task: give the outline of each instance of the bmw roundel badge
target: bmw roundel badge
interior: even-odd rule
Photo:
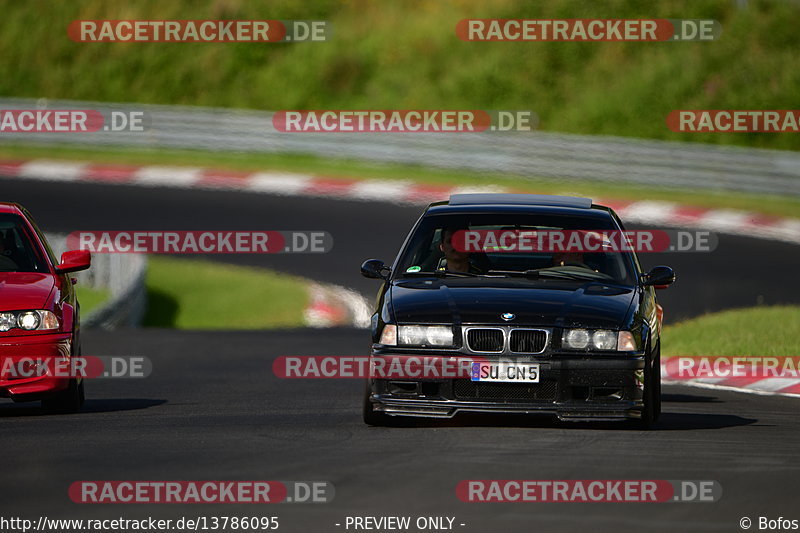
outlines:
[[[510,321],[514,319],[515,318],[515,314],[511,313],[503,313],[501,316],[502,319],[506,321]]]

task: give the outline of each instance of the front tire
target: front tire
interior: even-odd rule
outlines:
[[[58,414],[75,413],[79,412],[83,405],[85,400],[84,379],[81,379],[79,383],[77,378],[71,378],[67,388],[53,396],[42,400],[41,405],[44,410],[51,413]],[[73,349],[73,356],[77,355],[79,358],[82,353],[79,338]]]
[[[653,351],[647,360],[644,371],[643,407],[641,413],[641,417],[637,422],[637,426],[641,429],[647,430],[651,428],[659,418],[661,411],[661,380],[660,357],[660,342]]]
[[[391,425],[391,417],[382,412],[374,410],[374,403],[370,400],[371,390],[368,382],[365,388],[365,390],[362,408],[362,414],[364,423],[371,426],[383,427]]]
[[[41,401],[42,409],[48,412],[61,414],[79,412],[85,400],[84,384],[82,380],[79,384],[76,378],[70,380],[68,387],[54,396]]]
[[[660,345],[660,340],[656,347],[653,360],[654,384],[654,417],[653,421],[657,422],[661,414],[662,409],[661,392],[661,368]]]

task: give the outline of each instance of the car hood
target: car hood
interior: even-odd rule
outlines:
[[[625,323],[635,294],[635,288],[594,282],[582,283],[554,281],[537,282],[517,279],[503,279],[488,281],[484,279],[449,279],[445,280],[415,279],[395,281],[391,288],[391,303],[395,319],[398,324],[419,323],[465,323],[554,326],[579,326],[617,328]],[[516,316],[512,321],[505,321],[500,318],[503,313],[511,313]]]
[[[35,309],[42,309],[46,304],[49,296],[54,286],[54,279],[52,275],[39,273],[5,272],[0,272],[0,311]]]

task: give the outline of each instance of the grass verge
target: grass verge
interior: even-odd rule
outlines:
[[[228,330],[286,328],[303,326],[303,312],[309,302],[304,280],[297,277],[257,268],[228,265],[199,260],[177,259],[169,257],[151,256],[148,262],[148,271],[146,282],[148,297],[148,307],[143,326],[184,329]]]
[[[666,327],[662,336],[663,356],[800,356],[800,306],[770,306],[738,309],[709,314]]]
[[[86,161],[97,163],[142,165],[186,165],[245,171],[261,171],[268,169],[279,171],[316,174],[330,178],[354,179],[406,180],[423,184],[450,186],[488,185],[493,184],[524,192],[579,195],[602,199],[667,201],[703,207],[748,210],[776,216],[796,216],[800,211],[800,197],[749,194],[723,191],[663,189],[625,184],[613,184],[580,180],[561,180],[432,168],[414,165],[382,164],[343,159],[329,159],[299,154],[264,154],[220,153],[190,150],[165,150],[89,149],[77,147],[55,147],[6,144],[0,147],[0,159],[24,159],[41,158]]]
[[[107,289],[95,289],[78,284],[76,287],[77,294],[80,304],[82,316],[88,316],[86,315],[106,302],[111,298],[111,292]]]
[[[800,149],[800,136],[789,133],[673,133],[665,124],[664,116],[677,109],[795,109],[800,88],[800,69],[795,68],[800,47],[795,28],[800,15],[799,2],[783,0],[664,0],[528,1],[524,0],[411,2],[386,2],[318,0],[257,2],[245,0],[140,0],[124,3],[95,0],[64,2],[0,0],[3,16],[0,25],[0,95],[125,102],[202,105],[258,109],[476,109],[533,110],[539,115],[541,128],[550,131],[621,135],[789,149]],[[724,29],[720,38],[711,42],[467,42],[456,37],[455,26],[462,19],[576,19],[607,18],[612,12],[615,19],[716,19]],[[76,42],[66,37],[66,29],[74,20],[142,20],[221,19],[225,20],[310,19],[330,21],[329,40],[323,43],[186,43]]]

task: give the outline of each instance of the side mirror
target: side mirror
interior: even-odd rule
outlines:
[[[361,264],[361,275],[367,278],[388,280],[388,273],[384,275],[384,271],[390,271],[389,267],[385,266],[384,262],[376,259],[370,259]]]
[[[89,251],[78,250],[64,252],[61,257],[61,263],[55,267],[56,272],[61,273],[66,273],[79,271],[88,269],[91,265],[91,255]]]
[[[645,286],[653,286],[657,289],[661,289],[666,288],[675,281],[675,273],[670,267],[664,266],[656,266],[648,273],[642,277],[642,284]]]

